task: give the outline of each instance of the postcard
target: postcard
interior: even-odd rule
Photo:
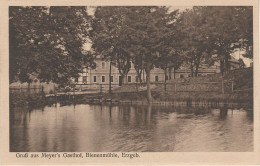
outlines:
[[[228,1],[203,1],[199,0],[171,1],[98,1],[84,0],[80,1],[58,0],[52,1],[10,0],[1,2],[1,101],[1,165],[8,165],[149,165],[199,165],[203,164],[232,165],[241,165],[260,164],[259,123],[259,37],[259,7],[257,0],[249,1],[236,0]]]

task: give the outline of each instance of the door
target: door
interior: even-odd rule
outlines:
[[[119,86],[122,86],[122,76],[119,76]]]

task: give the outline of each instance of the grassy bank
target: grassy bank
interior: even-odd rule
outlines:
[[[191,105],[196,104],[208,105],[232,103],[246,104],[247,105],[253,106],[253,69],[251,68],[233,70],[224,74],[223,81],[225,82],[222,89],[222,74],[214,74],[206,76],[169,80],[167,81],[166,92],[163,83],[157,83],[152,85],[152,91],[153,103],[163,104],[167,103],[176,105],[178,104]],[[147,103],[146,86],[144,85],[128,84],[113,90],[111,94],[107,93],[99,94],[81,94],[74,97],[68,96],[63,96],[58,99],[54,97],[45,97],[45,95],[41,93],[36,94],[26,93],[10,93],[10,107],[21,106],[29,106],[38,107],[58,102],[88,103],[103,103],[107,102],[118,103]],[[233,85],[233,93],[232,90],[232,83]],[[224,87],[224,93],[222,92]]]
[[[19,93],[10,93],[9,96],[9,104],[10,108],[15,107],[23,107],[28,106],[36,108],[38,107],[42,107],[51,103],[53,103],[56,101],[51,98],[46,98],[44,93],[31,93],[25,92],[21,93],[17,92]]]
[[[222,86],[222,75],[219,73],[205,76],[185,78],[181,79],[169,80],[167,81],[166,92],[164,89],[164,84],[162,83],[152,84],[152,95],[154,103],[162,101],[170,101],[168,102],[179,101],[177,102],[187,101],[191,103],[200,103],[198,102],[207,103],[246,103],[253,106],[253,68],[246,68],[244,69],[240,69],[229,71],[224,74],[223,79],[224,84]],[[106,93],[101,96],[96,95],[90,96],[85,96],[83,100],[87,100],[92,101],[98,99],[103,101],[134,102],[146,102],[146,88],[144,85],[128,84],[116,89],[110,94]]]

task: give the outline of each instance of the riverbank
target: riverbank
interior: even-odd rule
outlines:
[[[223,80],[224,84],[221,84],[222,76],[220,73],[206,76],[169,80],[167,81],[166,92],[165,89],[165,85],[161,83],[155,84],[152,87],[152,99],[151,103],[155,104],[180,105],[231,105],[229,104],[253,107],[253,69],[252,68],[233,70],[224,74]],[[100,92],[92,93],[76,93],[74,96],[72,92],[59,94],[58,98],[55,94],[47,95],[42,93],[34,94],[26,93],[10,94],[10,107],[31,105],[36,106],[40,106],[60,102],[87,103],[134,103],[147,104],[146,86],[141,85],[129,84],[113,90],[112,93],[105,92],[101,93]]]
[[[222,74],[214,74],[205,76],[189,78],[170,80],[166,82],[166,92],[165,89],[165,85],[161,83],[155,84],[152,87],[152,103],[157,104],[170,104],[183,103],[189,105],[208,105],[217,104],[226,105],[231,103],[235,103],[238,105],[247,105],[253,108],[253,67],[248,68],[233,70],[226,72],[223,77],[223,85],[222,82]],[[106,93],[102,95],[98,94],[95,95],[85,96],[81,99],[84,101],[93,102],[101,102],[142,103],[147,103],[146,98],[147,98],[146,91],[145,87],[140,85],[136,86],[136,84],[129,84],[116,89],[111,93]]]

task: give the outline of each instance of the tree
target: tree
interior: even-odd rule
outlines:
[[[183,55],[179,52],[177,51],[179,50],[175,50],[170,53],[171,57],[171,63],[169,65],[169,78],[171,81],[171,73],[172,69],[174,70],[174,74],[173,75],[175,80],[176,76],[176,70],[178,70],[180,68],[184,61],[184,56],[181,56]]]
[[[240,58],[238,61],[239,61],[239,68],[245,68],[245,64],[243,60],[243,59]]]
[[[163,39],[167,34],[167,28],[165,25],[165,18],[167,14],[168,10],[166,7],[99,7],[96,9],[94,22],[92,27],[93,27],[91,34],[91,39],[93,42],[93,47],[97,53],[107,56],[111,59],[115,61],[120,73],[123,77],[127,74],[130,68],[131,59],[135,64],[138,69],[140,68],[145,70],[146,74],[147,92],[147,98],[149,103],[152,99],[150,85],[150,72],[154,65],[158,59],[158,49],[164,44]]]
[[[93,43],[92,47],[93,47],[96,53],[102,55],[105,59],[110,61],[114,63],[117,67],[119,72],[122,77],[123,85],[124,83],[124,79],[128,72],[129,72],[131,63],[130,58],[131,60],[130,54],[128,50],[128,42],[127,44],[128,37],[126,32],[127,30],[127,17],[128,7],[97,7],[95,13],[93,21],[92,29],[90,35],[90,37]]]
[[[165,17],[167,17],[168,8],[164,7],[156,7],[151,6],[147,7],[131,7],[130,10],[131,14],[129,14],[129,31],[128,31],[131,42],[130,42],[133,46],[130,50],[138,50],[139,53],[142,52],[143,57],[142,59],[146,75],[147,93],[147,98],[149,104],[152,99],[151,93],[150,80],[150,73],[154,66],[158,61],[159,52],[160,48],[164,45],[164,40],[166,35],[168,35],[168,29],[165,25]],[[132,54],[135,55],[139,54]]]
[[[179,62],[179,57],[176,53],[179,48],[178,47],[178,34],[176,29],[177,24],[178,10],[175,10],[170,13],[166,13],[161,19],[163,20],[161,24],[164,26],[164,30],[163,32],[164,34],[161,39],[163,42],[158,49],[158,59],[156,63],[156,66],[164,70],[164,89],[166,92],[166,83],[168,76],[167,71],[173,68],[174,64],[175,66],[178,60]]]
[[[248,54],[244,55],[252,58],[253,55],[251,53],[253,46],[252,39],[253,35],[252,26],[252,7],[238,7],[234,6],[230,7],[214,7],[205,7],[201,8],[202,16],[200,17],[204,18],[205,24],[208,30],[203,32],[208,36],[208,49],[211,53],[211,55],[217,55],[216,59],[219,61],[220,65],[221,73],[223,74],[225,70],[229,70],[230,66],[229,64],[230,54],[234,52],[237,47],[243,47],[247,49]]]
[[[178,20],[179,27],[177,25],[179,37],[181,40],[179,46],[181,50],[180,52],[184,53],[186,64],[187,62],[190,66],[191,73],[191,77],[199,75],[198,74],[198,70],[200,65],[204,58],[206,52],[208,52],[208,34],[206,33],[208,28],[205,22],[205,18],[203,17],[202,12],[203,7],[194,7],[191,9],[187,10],[182,13]]]
[[[222,74],[230,68],[229,62],[230,58],[230,54],[234,52],[236,48],[241,48],[246,51],[245,57],[252,58],[253,44],[252,36],[253,37],[252,7],[238,7],[234,6],[224,7],[218,7],[212,6],[200,7],[198,6],[186,11],[182,13],[179,20],[179,26],[177,26],[179,33],[182,38],[181,42],[182,42],[181,46],[180,46],[185,54],[186,60],[189,63],[191,71],[191,76],[197,76],[198,71],[200,63],[205,60],[209,61],[209,59],[216,60],[220,63],[220,68]]]
[[[73,77],[78,77],[78,74],[84,67],[93,65],[93,57],[83,49],[90,25],[90,17],[87,15],[85,7],[10,7],[9,13],[10,31],[10,83],[19,80],[22,82],[30,82],[32,81],[30,76],[33,75],[38,78],[41,82],[50,82],[50,81],[61,84],[68,84]]]
[[[140,83],[141,84],[144,80],[142,78],[142,74],[144,71],[143,59],[143,55],[144,54],[141,53],[137,54],[135,57],[134,55],[132,59],[134,66],[134,67],[136,71],[138,79],[138,80]]]
[[[242,55],[247,58],[253,59],[253,7],[251,6],[242,6],[244,7],[239,6],[237,8],[236,6],[236,11],[235,15],[236,21],[237,32],[238,40],[239,45],[236,45],[240,48],[244,50],[245,50],[245,54]]]

